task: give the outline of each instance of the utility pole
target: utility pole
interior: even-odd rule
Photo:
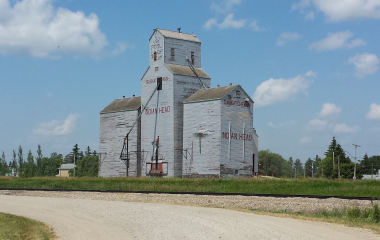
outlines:
[[[373,162],[371,165],[371,176],[372,174],[371,179],[373,179]]]
[[[338,178],[340,181],[340,155],[338,155]]]
[[[313,161],[312,163],[312,179],[313,177]]]
[[[75,152],[74,154],[74,178],[75,176],[75,171],[76,165]]]
[[[334,154],[336,152],[333,152],[333,171],[335,169],[335,165]]]
[[[353,180],[356,180],[356,155],[357,147],[362,147],[356,144],[352,144],[355,146],[355,160],[354,171],[354,175]]]

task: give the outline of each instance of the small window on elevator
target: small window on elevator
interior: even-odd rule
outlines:
[[[194,64],[195,59],[194,52],[191,52],[191,63]]]
[[[154,52],[154,61],[157,61],[157,52]]]
[[[227,97],[230,101],[231,99],[231,95],[228,95]]]
[[[175,55],[174,48],[171,48],[171,57],[175,57],[173,56]]]
[[[240,99],[241,93],[240,91],[236,91],[236,95],[238,99],[239,97]]]

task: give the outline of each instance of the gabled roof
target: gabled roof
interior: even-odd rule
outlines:
[[[181,65],[169,64],[165,63],[165,66],[174,74],[178,75],[193,76],[195,77],[196,76],[190,68],[189,66]],[[199,77],[204,78],[210,79],[209,75],[201,68],[195,68],[194,66],[194,68],[196,72]]]
[[[178,39],[195,42],[202,42],[193,34],[182,33],[175,31],[169,31],[171,30],[158,29],[158,28],[154,30],[157,31],[165,37],[171,38]],[[153,33],[151,37],[152,37],[154,33]]]
[[[201,89],[196,92],[184,101],[184,103],[195,102],[202,101],[217,100],[222,98],[227,95],[227,94],[233,90],[238,87],[247,95],[249,99],[253,102],[253,101],[249,96],[242,88],[240,85],[230,85],[228,86],[220,87],[204,89]]]
[[[120,99],[116,99],[101,111],[100,114],[115,112],[127,111],[130,110],[135,110],[141,107],[141,98],[139,95],[138,97],[124,98]]]

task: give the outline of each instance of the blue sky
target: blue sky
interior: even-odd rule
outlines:
[[[240,84],[255,100],[254,125],[259,136],[259,150],[269,149],[287,158],[291,156],[306,161],[308,157],[322,156],[334,136],[346,151],[354,156],[354,144],[361,145],[357,152],[359,160],[366,152],[370,155],[380,155],[380,86],[379,82],[380,32],[380,0],[242,0],[145,1],[51,0],[0,0],[0,151],[4,151],[8,162],[11,158],[12,150],[21,145],[26,153],[30,148],[35,155],[38,143],[42,146],[43,154],[47,156],[52,152],[67,154],[77,142],[83,151],[88,146],[98,151],[99,127],[99,112],[113,100],[125,96],[140,95],[140,80],[149,64],[148,41],[155,27],[175,31],[180,26],[183,32],[195,34],[202,42],[202,67],[211,77],[212,88],[217,85]]]

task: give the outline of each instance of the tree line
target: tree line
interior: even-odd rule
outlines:
[[[62,164],[72,163],[76,163],[75,171],[77,176],[80,177],[84,176],[93,177],[98,176],[98,153],[94,150],[93,152],[88,145],[84,153],[80,149],[76,143],[70,153],[64,156],[55,152],[51,153],[49,157],[43,157],[41,146],[39,144],[35,156],[30,149],[26,155],[21,145],[20,145],[17,151],[13,150],[13,154],[8,162],[3,150],[0,159],[0,176],[8,176],[31,177],[55,176],[59,173],[59,169]],[[71,173],[72,176],[73,169]]]
[[[328,178],[329,179],[353,179],[354,176],[355,164],[354,160],[351,160],[347,153],[336,140],[334,136],[327,150],[324,154],[324,159],[316,155],[314,159],[308,158],[303,165],[300,159],[293,160],[291,156],[287,161],[279,154],[271,152],[268,150],[263,150],[259,151],[259,171],[262,175],[278,177],[296,178],[303,177]],[[361,161],[357,161],[356,167],[356,178],[361,179],[364,174],[375,174],[380,168],[380,156],[373,156],[369,157],[366,153]]]

